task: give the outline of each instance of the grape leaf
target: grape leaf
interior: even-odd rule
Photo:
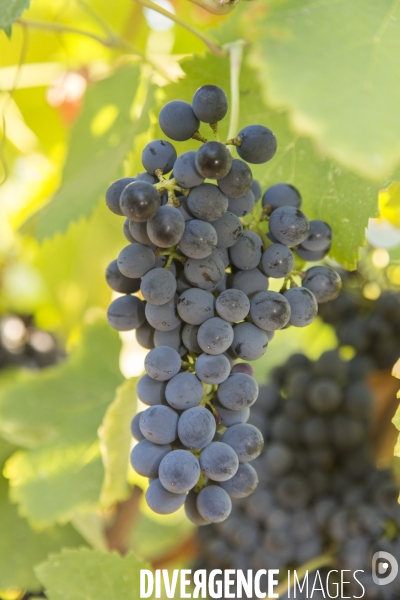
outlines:
[[[24,225],[22,230],[26,232],[33,231],[39,241],[66,231],[71,222],[75,222],[82,218],[88,218],[105,193],[111,182],[122,175],[123,162],[132,147],[135,136],[145,131],[149,124],[149,112],[153,102],[154,90],[150,84],[143,84],[144,90],[140,84],[140,67],[135,65],[126,65],[111,76],[88,87],[82,112],[73,128],[60,188],[48,205],[39,211]]]
[[[393,225],[398,228],[400,227],[400,182],[396,181],[391,183],[388,188],[380,191],[379,196],[380,216],[386,219]]]
[[[354,269],[359,255],[359,247],[365,244],[365,231],[369,218],[378,215],[378,196],[379,186],[341,166],[331,159],[306,136],[294,132],[290,124],[290,115],[287,110],[275,110],[268,105],[254,71],[247,66],[242,68],[240,84],[240,128],[249,124],[258,123],[270,127],[277,136],[278,148],[276,156],[267,164],[259,165],[251,165],[254,177],[260,180],[264,189],[272,184],[284,181],[295,185],[300,191],[303,198],[303,208],[308,217],[322,219],[330,224],[334,232],[334,238],[331,255],[347,268]],[[228,59],[222,59],[209,55],[204,58],[198,57],[184,60],[181,65],[187,76],[176,83],[170,84],[166,89],[167,100],[178,98],[190,101],[196,88],[207,83],[216,83],[229,91],[229,66]],[[179,147],[180,152],[197,146],[198,142],[186,142]],[[220,129],[222,139],[226,139],[227,131],[227,123],[222,123]],[[210,137],[209,128],[203,124],[201,131],[203,135]]]
[[[106,507],[116,502],[127,498],[129,493],[127,477],[129,462],[129,452],[131,447],[132,439],[129,425],[135,414],[137,405],[136,390],[137,379],[133,378],[125,382],[117,389],[115,398],[108,408],[99,431],[100,447],[103,459],[105,474],[101,495],[101,504]]]
[[[30,0],[0,0],[0,29],[3,29],[10,38],[11,32],[12,25],[17,18],[28,8],[30,4]]]
[[[253,49],[253,63],[260,72],[260,80],[273,107],[289,107],[290,119],[298,132],[309,135],[326,150],[327,154],[339,162],[344,169],[350,168],[368,178],[381,179],[389,175],[400,162],[400,139],[398,133],[398,99],[400,91],[399,80],[393,75],[400,70],[400,4],[391,0],[383,0],[366,4],[363,0],[317,2],[309,0],[300,3],[296,0],[283,0],[263,6],[254,2],[241,22],[243,36],[251,22]],[[244,12],[232,14],[232,20],[238,20]]]
[[[52,600],[135,600],[139,597],[139,585],[140,569],[149,569],[148,565],[131,553],[126,556],[122,557],[116,553],[109,553],[97,550],[79,549],[81,550],[65,550],[57,555],[51,555],[46,562],[36,567],[36,575],[45,587],[47,599]]]
[[[19,380],[1,389],[0,394],[0,430],[5,438],[26,448],[14,453],[6,463],[5,474],[10,480],[11,499],[19,504],[20,513],[38,526],[47,526],[56,522],[63,523],[72,517],[76,510],[95,508],[98,504],[104,474],[97,433],[107,407],[114,397],[115,389],[122,381],[118,363],[120,344],[118,335],[101,321],[85,328],[81,346],[66,362],[38,373],[21,374]]]

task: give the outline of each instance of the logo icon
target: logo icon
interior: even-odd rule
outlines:
[[[379,551],[373,555],[372,562],[372,577],[375,584],[380,586],[387,585],[394,581],[398,573],[398,565],[397,561],[394,556],[389,553],[383,551]],[[384,577],[381,577],[386,574],[388,574]]]

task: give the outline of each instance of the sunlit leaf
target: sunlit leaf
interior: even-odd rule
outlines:
[[[394,75],[400,70],[400,5],[392,0],[366,3],[362,0],[326,2],[282,0],[269,3],[252,3],[244,19],[243,12],[234,12],[231,16],[232,20],[240,19],[244,38],[251,29],[253,63],[260,72],[260,80],[273,107],[289,108],[290,118],[298,132],[309,135],[346,169],[350,168],[368,178],[384,178],[400,163],[400,139],[398,133],[398,99],[400,91],[399,79]]]
[[[20,375],[19,380],[2,389],[0,393],[0,430],[7,439],[27,448],[14,453],[6,463],[5,474],[10,480],[12,501],[19,503],[20,513],[39,526],[47,526],[56,522],[65,523],[77,510],[95,508],[98,504],[104,473],[97,434],[97,430],[122,378],[118,365],[120,344],[117,334],[101,322],[86,328],[81,346],[70,359],[58,366],[36,373]]]
[[[140,67],[133,65],[126,65],[111,76],[92,85],[86,93],[83,111],[74,126],[72,133],[60,188],[49,204],[31,218],[24,227],[24,232],[33,230],[38,240],[54,236],[56,232],[64,233],[72,222],[89,217],[101,198],[104,198],[106,190],[112,181],[122,175],[124,160],[132,147],[135,136],[145,131],[149,123],[149,112],[154,98],[154,89],[148,82],[140,79]]]
[[[45,587],[47,599],[52,600],[135,600],[139,597],[139,585],[140,569],[150,568],[133,554],[122,557],[115,553],[109,553],[101,551],[92,551],[84,549],[78,550],[66,550],[57,555],[51,555],[47,562],[37,567],[36,574]]]
[[[132,441],[130,429],[130,423],[136,412],[137,401],[136,396],[136,389],[137,379],[129,379],[117,389],[115,398],[108,408],[99,431],[100,447],[103,459],[105,474],[101,495],[101,502],[103,506],[109,506],[116,502],[127,498],[129,491],[127,476],[129,461],[129,453]]]
[[[400,182],[393,182],[388,188],[379,192],[379,204],[381,217],[386,219],[396,227],[400,228]]]

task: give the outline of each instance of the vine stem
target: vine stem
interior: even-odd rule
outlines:
[[[176,15],[168,11],[150,0],[134,0],[143,6],[161,14],[186,29],[200,39],[209,49],[213,54],[219,57],[226,56],[227,50],[217,44],[200,30],[187,23],[187,22]]]
[[[228,140],[235,139],[238,133],[240,110],[240,73],[243,57],[244,40],[238,40],[225,46],[228,50],[230,59],[230,82],[231,100],[230,105],[231,105],[229,129],[228,136]],[[233,147],[229,149],[233,152]]]
[[[30,29],[37,29],[59,33],[70,33],[79,35],[93,40],[110,49],[121,49],[138,56],[145,62],[149,64],[167,80],[171,80],[155,61],[149,57],[138,47],[132,44],[111,30],[107,36],[103,36],[87,30],[57,22],[50,22],[42,20],[26,19],[18,19],[14,22]]]

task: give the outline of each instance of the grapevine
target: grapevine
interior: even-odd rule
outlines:
[[[160,111],[159,122],[162,131],[172,141],[198,140],[203,145],[178,157],[174,144],[160,138],[147,144],[141,155],[145,172],[117,180],[107,189],[106,202],[112,212],[125,218],[123,232],[129,243],[108,267],[106,277],[110,287],[121,295],[113,301],[108,311],[108,324],[118,331],[136,330],[137,341],[149,351],[145,363],[146,374],[138,382],[137,395],[149,408],[136,416],[132,424],[132,434],[137,442],[131,454],[132,468],[150,480],[146,498],[151,509],[162,514],[174,512],[184,504],[188,518],[198,524],[221,522],[229,516],[237,487],[243,495],[250,495],[257,486],[257,473],[249,463],[258,457],[263,447],[263,437],[258,427],[248,422],[251,408],[258,398],[258,387],[249,363],[234,364],[238,359],[253,361],[264,355],[275,331],[289,326],[304,327],[313,322],[318,313],[318,303],[336,298],[342,283],[337,272],[326,266],[312,267],[304,273],[295,269],[295,255],[319,262],[329,251],[333,233],[327,222],[309,221],[301,209],[301,195],[293,186],[283,183],[272,186],[262,195],[260,184],[253,179],[249,164],[263,164],[274,157],[278,143],[271,129],[259,125],[246,126],[225,143],[218,140],[218,123],[228,112],[227,98],[222,88],[207,84],[195,92],[192,103],[176,100],[167,103]],[[269,290],[269,278],[284,279],[280,292]],[[210,141],[199,132],[200,123],[208,124],[214,139]],[[235,147],[239,158],[233,158],[228,147]],[[268,221],[269,230],[266,235],[264,226]]]

